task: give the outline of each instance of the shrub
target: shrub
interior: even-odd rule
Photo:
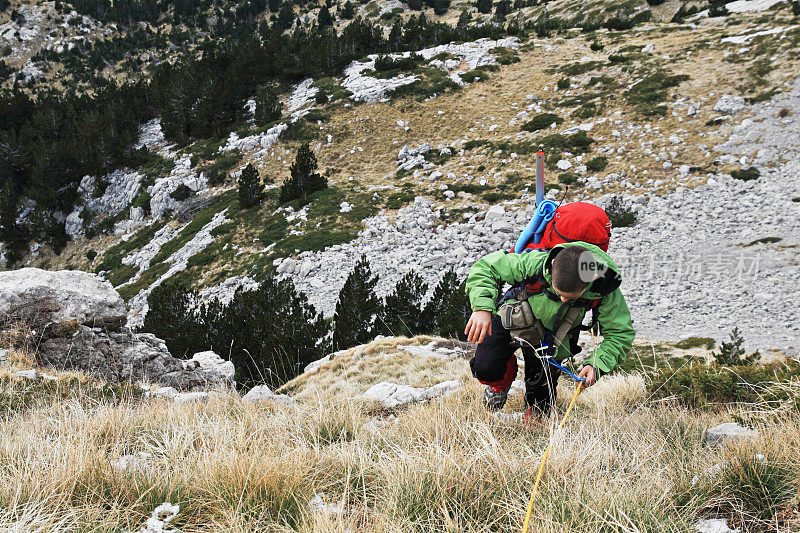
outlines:
[[[634,22],[630,18],[622,16],[615,16],[608,19],[602,26],[608,29],[614,31],[623,31],[631,29],[634,25]]]
[[[258,172],[252,164],[248,164],[242,171],[241,175],[238,181],[238,196],[240,208],[245,209],[258,205],[264,200],[265,196],[264,185],[260,182]]]
[[[402,335],[411,336],[425,332],[430,325],[422,322],[422,302],[427,292],[428,288],[422,277],[412,271],[403,276],[392,291],[384,300],[377,324],[377,330],[382,334],[389,336],[398,336]]]
[[[558,179],[561,184],[567,185],[571,185],[577,182],[577,175],[571,172],[567,172],[559,175]]]
[[[667,0],[647,0],[647,4],[654,7],[655,6],[657,6],[662,4]]]
[[[379,55],[375,60],[374,68],[376,72],[383,72],[395,70],[412,70],[425,59],[417,54],[413,53],[410,56],[394,58],[392,56],[384,55]]]
[[[726,6],[726,0],[709,0],[708,9],[709,13],[708,14],[709,17],[716,17],[727,16],[729,13]]]
[[[741,169],[735,170],[731,172],[731,176],[735,179],[743,181],[749,181],[754,180],[760,177],[760,172],[756,167],[751,167],[747,169]]]
[[[561,78],[557,83],[557,88],[563,90],[567,89],[570,87],[571,83],[569,78]]]
[[[97,253],[94,249],[89,249],[85,254],[88,261],[92,262],[97,257]]]
[[[715,341],[713,338],[699,337],[690,337],[681,341],[680,341],[675,344],[676,347],[682,349],[689,349],[701,347],[704,347],[708,349],[712,349],[715,345]]]
[[[723,342],[721,343],[719,352],[711,352],[717,364],[729,366],[737,366],[753,364],[760,359],[760,355],[758,351],[750,354],[746,354],[742,346],[744,340],[741,336],[736,326],[730,334],[730,342]]]
[[[590,45],[590,49],[593,51],[600,51],[604,49],[604,45],[596,41],[593,41]]]
[[[433,8],[435,14],[438,16],[444,15],[448,10],[450,6],[451,2],[450,0],[435,0]]]
[[[340,291],[333,320],[333,350],[340,350],[371,341],[374,335],[375,327],[375,322],[381,311],[381,303],[375,293],[377,278],[373,277],[371,269],[365,255],[362,255]]]
[[[615,195],[605,209],[613,228],[616,227],[632,227],[636,222],[636,214],[624,205],[619,197]]]
[[[317,160],[308,143],[304,143],[298,150],[295,161],[290,167],[291,177],[284,181],[280,190],[280,202],[285,203],[297,199],[304,199],[310,194],[315,191],[324,189],[328,186],[327,181],[323,176],[316,172],[317,166]]]
[[[790,402],[797,408],[800,398],[796,387],[786,386],[800,377],[800,363],[792,360],[764,365],[753,364],[738,366],[734,369],[724,368],[711,370],[703,364],[681,367],[677,370],[670,368],[663,368],[652,372],[647,375],[648,392],[656,399],[674,398],[679,404],[692,408],[699,408],[728,403],[761,403],[766,405]]]
[[[792,12],[794,16],[800,16],[800,0],[791,0],[791,6]]]
[[[686,75],[677,75],[669,76],[662,73],[657,73],[646,77],[639,83],[630,88],[625,94],[626,99],[630,105],[634,106],[639,113],[645,116],[665,116],[667,110],[665,106],[659,104],[667,98],[667,89],[676,86],[690,78]]]
[[[554,123],[559,124],[563,123],[564,119],[557,115],[550,113],[543,113],[535,116],[530,120],[524,123],[521,128],[522,130],[532,132],[549,128]]]
[[[174,357],[189,358],[196,353],[202,351],[207,345],[202,326],[196,312],[199,297],[198,292],[172,280],[168,280],[153,289],[148,297],[148,303],[149,309],[143,323],[142,330],[153,334],[165,341],[170,352]]]
[[[682,4],[671,20],[671,22],[676,23],[682,23],[684,19],[695,14],[699,13],[699,8],[694,5],[688,8],[686,4]]]
[[[593,158],[586,163],[587,170],[594,172],[600,172],[606,169],[608,165],[608,161],[607,157],[603,156],[598,156]]]
[[[180,184],[176,189],[171,192],[169,196],[173,199],[180,202],[185,200],[189,198],[195,192],[185,184]]]

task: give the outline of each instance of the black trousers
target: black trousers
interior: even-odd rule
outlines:
[[[516,360],[514,354],[517,347],[508,331],[502,325],[500,317],[495,315],[492,321],[492,334],[485,337],[483,342],[478,345],[474,357],[469,361],[473,376],[483,383],[500,388],[508,388],[515,377]],[[522,347],[525,366],[526,405],[547,414],[555,402],[557,384],[560,371],[538,358],[530,347]]]

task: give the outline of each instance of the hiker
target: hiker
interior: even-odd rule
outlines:
[[[468,340],[478,344],[474,358],[470,362],[472,373],[485,387],[483,402],[490,411],[503,408],[518,369],[515,351],[522,344],[525,365],[526,409],[525,420],[531,422],[551,414],[560,370],[543,360],[542,356],[551,356],[557,363],[582,351],[577,342],[580,329],[588,329],[597,323],[604,339],[577,375],[585,380],[585,386],[592,386],[600,376],[611,371],[625,358],[631,347],[634,336],[629,309],[619,289],[621,277],[611,258],[598,246],[579,241],[555,245],[551,250],[530,250],[520,254],[503,251],[493,252],[480,259],[471,267],[466,285],[466,292],[473,312],[465,330]],[[498,303],[499,290],[504,282],[513,285]],[[592,310],[592,325],[581,326],[587,310]]]

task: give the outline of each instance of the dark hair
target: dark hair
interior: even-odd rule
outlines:
[[[560,291],[567,293],[572,293],[583,292],[589,285],[591,280],[587,280],[587,274],[581,270],[581,254],[592,253],[580,246],[567,246],[558,251],[552,260],[551,266],[552,278],[552,285]]]

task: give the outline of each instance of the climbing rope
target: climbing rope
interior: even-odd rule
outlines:
[[[538,487],[543,474],[544,467],[548,458],[553,440],[554,432],[550,438],[543,457],[538,470],[531,496],[529,501],[522,531],[522,533],[527,533],[534,502]],[[575,403],[575,402],[583,387],[584,379],[577,380],[577,386],[575,392],[566,412],[559,425],[559,429],[563,427]]]

